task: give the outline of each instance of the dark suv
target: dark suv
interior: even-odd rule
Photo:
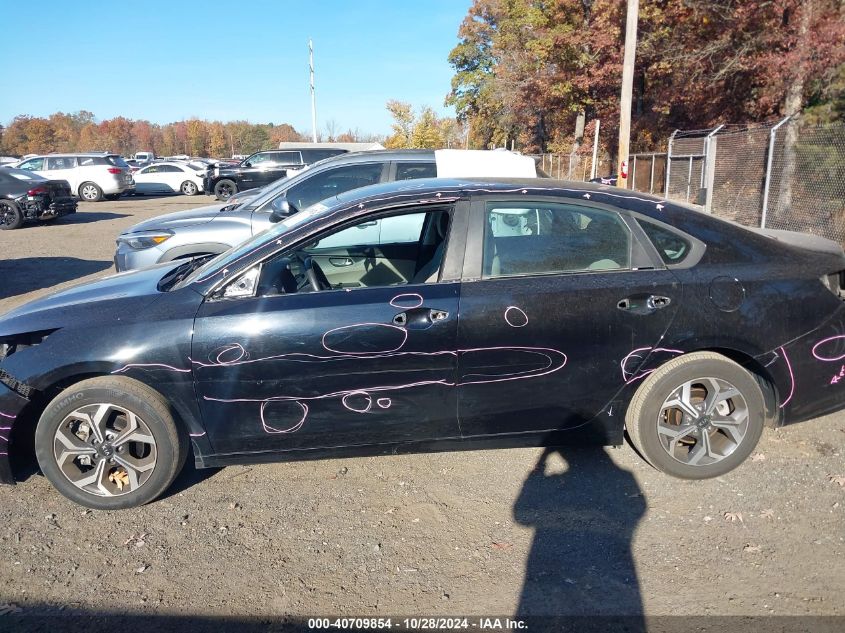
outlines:
[[[318,161],[347,152],[347,150],[336,148],[321,148],[319,149],[282,150],[261,151],[253,154],[234,167],[210,166],[204,179],[204,190],[215,195],[218,200],[226,200],[235,193],[242,190],[262,187],[288,175],[288,172],[296,171]]]

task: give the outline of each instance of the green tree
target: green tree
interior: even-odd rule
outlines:
[[[437,116],[431,108],[425,106],[422,110],[412,129],[410,143],[410,147],[415,148],[420,148],[435,149],[444,147],[444,143],[441,131],[441,126]]]
[[[415,118],[412,106],[405,102],[393,100],[387,102],[386,107],[393,118],[393,122],[391,126],[393,133],[385,142],[385,147],[390,148],[406,148],[411,147],[411,139],[413,131]]]

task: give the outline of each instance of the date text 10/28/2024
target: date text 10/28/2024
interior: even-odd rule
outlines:
[[[386,630],[411,631],[466,630],[489,631],[522,630],[529,628],[524,620],[502,617],[422,617],[388,618],[370,618],[362,617],[340,618],[309,618],[307,623],[310,630]]]

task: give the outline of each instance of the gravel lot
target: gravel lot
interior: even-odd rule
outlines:
[[[754,458],[724,478],[692,483],[667,478],[644,464],[631,449],[565,449],[548,453],[533,449],[351,459],[184,472],[167,497],[143,508],[115,513],[88,512],[58,496],[41,475],[33,474],[15,487],[0,486],[0,612],[9,604],[20,609],[18,616],[0,615],[0,624],[31,614],[120,613],[192,616],[429,615],[597,614],[694,615],[845,615],[845,415],[838,414],[776,431],[766,430]],[[121,229],[155,215],[209,203],[207,196],[138,199],[80,205],[79,213],[53,224],[0,233],[0,312],[51,290],[110,273],[115,236]]]

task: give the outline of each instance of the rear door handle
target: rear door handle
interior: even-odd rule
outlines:
[[[392,320],[393,324],[400,327],[407,327],[410,329],[426,329],[436,323],[448,319],[449,313],[442,310],[421,307],[412,309],[396,314]]]
[[[659,309],[668,306],[671,302],[671,298],[664,296],[654,295],[650,295],[646,302],[648,307],[653,310]]]
[[[671,298],[666,296],[656,295],[637,294],[621,299],[617,304],[618,309],[631,312],[635,314],[647,314],[668,306],[671,302]]]

